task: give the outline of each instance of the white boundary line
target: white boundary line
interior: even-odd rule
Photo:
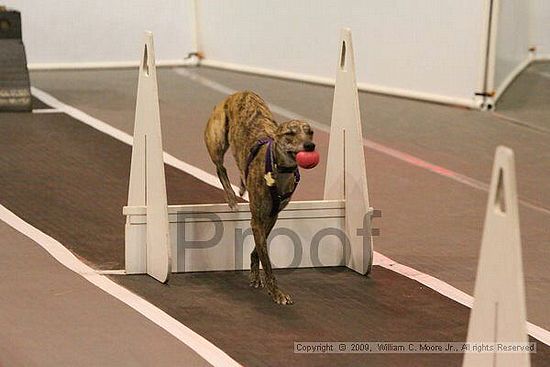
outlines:
[[[461,304],[471,308],[473,303],[473,297],[448,284],[436,278],[394,261],[376,252],[374,261],[381,266],[419,282],[439,293]],[[43,102],[59,109],[76,119],[123,142],[131,145],[133,140],[131,136],[75,108],[61,102],[50,95],[32,86],[32,93]],[[164,158],[166,163],[192,175],[215,187],[221,188],[221,185],[216,177],[206,172],[188,164],[164,152]],[[216,82],[181,69],[174,69],[178,73],[224,94],[232,94],[235,90]],[[544,343],[550,346],[550,331],[528,322],[529,334]],[[489,185],[455,172],[455,176],[445,176],[480,190],[487,191]],[[370,144],[373,149],[392,156],[398,159],[408,162],[403,153],[388,147],[363,139],[366,145]],[[277,114],[290,118],[304,118],[281,107],[270,104],[271,110]],[[324,125],[307,119],[315,127],[325,132],[329,129]],[[436,166],[415,157],[409,156],[416,161],[424,162],[425,168],[431,170],[430,166]],[[437,170],[432,171],[436,173],[443,174]],[[196,176],[192,172],[202,176]]]
[[[423,273],[405,265],[398,263],[391,259],[377,252],[374,252],[374,265],[378,265],[414,280],[422,284],[446,297],[451,299],[469,308],[473,307],[474,298],[466,293],[443,281],[427,274]],[[527,322],[527,329],[529,334],[546,345],[550,345],[550,331],[529,322]]]
[[[46,104],[84,123],[89,126],[110,136],[126,144],[133,145],[133,137],[129,134],[110,125],[78,109],[64,103],[60,101],[51,95],[35,87],[31,87],[32,94]],[[164,162],[169,165],[179,169],[216,188],[223,189],[222,185],[217,177],[203,170],[189,164],[165,152],[164,153]],[[232,185],[234,190],[238,192],[238,186]]]
[[[129,306],[181,341],[214,366],[241,366],[224,352],[213,344],[152,304],[111,280],[105,276],[98,273],[75,257],[69,250],[56,240],[21,219],[2,205],[0,205],[0,219],[41,246],[60,263],[101,289]]]
[[[470,177],[426,161],[406,153],[375,142],[369,139],[363,138],[363,142],[365,146],[378,152],[392,157],[417,167],[427,170],[431,172],[482,191],[488,192],[490,185]],[[211,89],[226,95],[232,94],[238,91],[229,87],[185,69],[179,68],[173,70],[178,74]],[[321,123],[315,121],[276,105],[269,103],[271,111],[286,118],[291,119],[305,120],[309,122],[312,127],[330,134],[330,127]],[[524,200],[519,200],[519,204],[547,215],[550,215],[550,209],[541,207]]]

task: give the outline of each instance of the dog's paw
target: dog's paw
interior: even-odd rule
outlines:
[[[257,288],[262,288],[264,287],[264,283],[261,276],[260,277],[260,273],[258,271],[257,273],[251,272],[249,276],[249,283],[250,287]]]
[[[247,191],[245,186],[241,182],[241,185],[239,189],[239,196],[242,197],[243,197],[246,192]]]
[[[280,289],[277,288],[273,291],[269,292],[274,302],[278,304],[285,305],[290,305],[294,303],[289,295],[280,290]]]
[[[236,201],[230,200],[228,202],[229,206],[231,209],[231,210],[235,212],[238,211],[238,206]]]

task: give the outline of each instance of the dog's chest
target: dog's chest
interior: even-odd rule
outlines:
[[[277,173],[275,180],[277,186],[277,190],[280,196],[284,196],[287,194],[292,193],[295,188],[296,183],[296,179],[294,173]],[[281,209],[287,205],[290,200],[290,196],[281,201]]]

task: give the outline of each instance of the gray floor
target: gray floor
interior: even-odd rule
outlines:
[[[496,111],[504,117],[490,113],[365,93],[360,93],[360,100],[365,134],[369,139],[481,181],[488,182],[495,148],[502,143],[515,150],[519,193],[521,199],[541,208],[536,210],[521,205],[520,210],[529,321],[549,330],[550,326],[549,306],[550,229],[548,225],[550,202],[550,136],[541,130],[526,126],[527,122],[543,128],[546,120],[533,116],[523,125],[507,119],[525,115],[512,106],[506,108],[505,94]],[[473,289],[487,193],[417,167],[371,149],[366,149],[367,166],[372,204],[385,212],[381,222],[382,236],[376,239],[376,250],[402,263],[439,278],[471,294]],[[132,135],[137,75],[136,70],[114,70],[110,71],[79,71],[33,72],[31,76],[33,84],[62,100]],[[161,112],[165,150],[179,158],[215,175],[201,141],[202,130],[211,110],[226,95],[180,75],[171,69],[160,69],[159,74]],[[253,89],[268,101],[321,123],[329,124],[332,105],[333,88],[204,68],[186,70],[235,89]],[[304,174],[304,182],[296,193],[297,200],[321,198],[323,187],[324,161],[319,167]],[[530,72],[547,64],[533,66],[517,79],[508,93],[513,93],[516,88],[538,90],[544,82],[529,83]],[[327,134],[317,131],[316,137],[323,161],[326,154]],[[525,104],[532,103],[540,107],[526,110],[544,109],[532,98],[527,98]]]
[[[0,366],[174,366],[211,366],[187,346],[134,310],[101,290],[59,263],[38,245],[0,220],[0,295],[0,326]]]
[[[499,101],[496,107],[498,113],[531,127],[532,128],[550,134],[550,62],[536,62],[526,69],[514,82],[513,87],[506,90]]]

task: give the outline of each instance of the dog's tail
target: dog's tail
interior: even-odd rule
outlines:
[[[210,116],[204,132],[204,139],[207,149],[212,160],[216,164],[223,164],[223,158],[226,152],[229,147],[228,132],[229,123],[227,114],[226,113],[226,100],[224,100],[215,107]]]
[[[218,176],[226,193],[227,200],[230,206],[234,209],[237,207],[237,199],[227,175],[227,172],[224,166],[224,156],[229,147],[229,141],[228,137],[229,129],[229,118],[226,109],[226,104],[227,100],[224,100],[215,107],[207,123],[204,135],[204,140],[210,157],[214,164],[215,164]]]

